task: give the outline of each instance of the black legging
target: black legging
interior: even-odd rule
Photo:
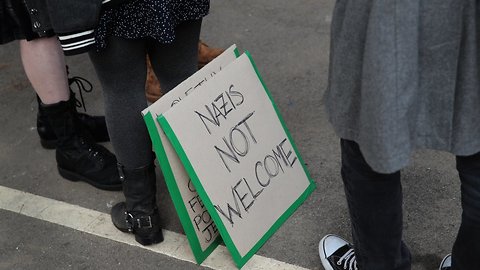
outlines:
[[[148,106],[145,95],[146,71],[146,54],[148,53],[155,73],[160,81],[162,92],[167,92],[187,78],[197,70],[198,44],[201,25],[201,20],[184,22],[176,27],[176,37],[174,42],[170,44],[162,44],[150,38],[136,40],[132,40],[116,37],[109,37],[107,48],[100,52],[93,52],[89,54],[103,88],[106,120],[108,129],[113,147],[118,160],[125,168],[130,169],[136,168],[150,164],[153,160],[151,143],[145,123],[140,112]]]

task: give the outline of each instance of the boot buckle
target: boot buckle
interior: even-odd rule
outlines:
[[[134,218],[132,214],[130,213],[125,212],[126,216],[126,222],[127,228],[129,232],[133,232],[134,226],[133,222],[132,222]]]
[[[151,216],[140,217],[135,219],[131,213],[128,213],[127,216],[127,227],[130,232],[133,232],[134,229],[147,228],[151,228],[153,227],[152,223]]]
[[[136,221],[137,228],[150,228],[154,227],[152,225],[151,216],[149,216],[145,217],[137,218]]]
[[[125,180],[125,176],[124,172],[123,165],[122,165],[119,163],[117,163],[117,169],[119,174],[119,178],[121,182],[124,182]],[[132,217],[133,219],[133,216]]]

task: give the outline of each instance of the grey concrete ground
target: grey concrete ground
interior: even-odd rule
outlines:
[[[213,46],[227,47],[235,42],[241,50],[249,50],[274,98],[313,178],[317,183],[317,189],[300,208],[260,250],[258,254],[312,269],[322,269],[317,253],[317,243],[326,233],[336,233],[350,239],[350,228],[339,170],[339,142],[326,119],[322,98],[327,82],[329,45],[329,30],[333,1],[321,0],[260,0],[228,1],[212,0],[211,13],[203,22],[202,39]],[[72,183],[61,178],[55,170],[54,151],[41,149],[35,128],[36,104],[33,91],[22,70],[17,43],[0,46],[0,185],[108,213],[112,203],[123,199],[121,192],[102,192],[84,183]],[[193,265],[149,252],[6,211],[0,211],[0,269],[202,269]],[[454,164],[454,158],[449,154],[431,151],[422,151],[415,154],[409,166],[402,171],[404,191],[405,239],[413,254],[413,270],[436,270],[443,255],[449,252],[457,231],[461,212],[459,198],[459,183]],[[87,56],[68,57],[71,74],[88,78],[94,85],[95,91],[86,97],[88,113],[102,114],[101,88]],[[182,230],[162,178],[159,173],[159,202],[166,229],[178,232]]]

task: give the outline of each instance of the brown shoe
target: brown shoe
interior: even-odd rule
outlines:
[[[147,79],[145,89],[147,100],[152,103],[159,99],[163,94],[160,84],[158,80],[153,71],[148,55],[147,56]],[[198,69],[200,69],[222,53],[223,53],[224,49],[218,48],[212,48],[200,40],[198,44]]]
[[[157,100],[163,95],[160,84],[156,76],[153,71],[149,57],[147,56],[147,77],[146,81],[145,90],[146,97],[149,102],[153,103]]]
[[[210,47],[202,41],[200,39],[198,47],[198,69],[200,69],[214,59],[224,51],[224,49],[220,48],[212,48]]]

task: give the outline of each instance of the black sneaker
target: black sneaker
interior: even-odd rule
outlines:
[[[328,234],[322,239],[319,244],[319,253],[322,264],[325,270],[358,270],[356,259],[354,252],[353,247],[350,243],[343,239],[335,235]]]
[[[445,256],[440,265],[439,270],[450,270],[451,268],[451,254],[450,254],[446,256]]]

